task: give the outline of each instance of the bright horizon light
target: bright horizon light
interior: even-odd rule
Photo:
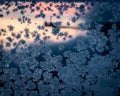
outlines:
[[[80,6],[84,7],[84,14],[86,14],[90,11],[88,11],[88,7],[91,7],[90,4],[86,5],[83,3],[74,3],[74,4],[73,8],[71,5],[73,4],[64,2],[62,3],[56,3],[48,2],[50,3],[40,2],[36,3],[33,7],[30,8],[30,6],[31,2],[24,2],[26,3],[20,2],[19,1],[17,7],[14,2],[10,2],[10,4],[11,6],[7,8],[6,4],[0,5],[0,9],[2,9],[2,11],[0,14],[3,14],[3,16],[4,17],[0,18],[0,31],[1,29],[0,40],[2,40],[3,41],[4,49],[9,49],[14,48],[14,44],[19,42],[21,39],[26,41],[27,46],[28,45],[32,43],[36,43],[34,41],[37,35],[38,36],[39,34],[39,39],[43,40],[45,38],[49,38],[45,41],[47,42],[56,43],[67,42],[74,39],[78,36],[82,35],[85,36],[87,31],[88,30],[84,30],[78,29],[79,27],[78,25],[80,24],[84,24],[86,22],[85,17],[82,12],[81,13],[79,9],[76,8],[82,7]],[[59,33],[56,35],[55,36],[52,32],[53,28],[44,26],[44,24],[46,21],[55,23],[56,22],[61,22],[61,26],[65,26],[68,28],[61,28],[59,29]],[[10,46],[8,47],[5,45],[9,43],[7,38],[8,38],[11,37]],[[26,35],[25,30],[29,31],[28,32],[29,37],[27,38],[24,36]],[[13,35],[18,35],[22,36],[20,38],[16,38],[13,36],[11,35],[15,34]],[[11,31],[9,30],[10,26],[15,27]],[[60,32],[64,34],[66,35],[64,36],[60,36],[59,34]],[[24,7],[24,11],[21,6],[29,6],[25,8]],[[81,16],[76,17],[76,15],[75,13],[79,14]],[[75,21],[71,19],[73,18],[73,19],[77,18],[78,19],[74,22]],[[39,29],[39,27],[44,27],[43,29]],[[57,8],[62,5],[61,9]],[[40,12],[42,14],[41,17],[39,16]],[[66,11],[62,9],[66,7]],[[35,34],[36,36],[34,37],[31,35]],[[7,32],[1,32],[5,30]],[[73,29],[71,28],[68,27],[73,27]],[[74,27],[77,28],[77,29],[74,29]],[[17,8],[19,5],[19,9]],[[33,11],[34,9],[34,12],[30,12]],[[20,13],[23,12],[23,14]],[[60,14],[61,11],[61,16]],[[67,24],[69,23],[70,25]],[[14,13],[13,11],[14,9]]]

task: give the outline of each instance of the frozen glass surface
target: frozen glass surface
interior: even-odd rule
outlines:
[[[120,2],[105,2],[95,1],[75,2],[69,1],[71,2],[63,1],[59,2],[49,1],[33,1],[28,0],[24,1],[23,0],[17,1],[5,0],[7,1],[0,1],[0,96],[120,96],[120,6]]]

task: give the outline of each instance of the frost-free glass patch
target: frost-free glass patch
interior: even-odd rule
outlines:
[[[60,2],[46,1],[19,1],[0,1],[0,96],[120,96],[120,81],[119,83],[120,75],[120,21],[120,2],[101,2],[97,1],[92,2],[88,1],[82,2],[69,2],[65,1]]]

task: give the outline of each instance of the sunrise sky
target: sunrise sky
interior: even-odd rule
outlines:
[[[3,17],[0,17],[0,40],[2,40],[5,49],[9,49],[14,48],[14,44],[19,42],[21,39],[26,41],[26,44],[35,43],[34,41],[35,37],[32,36],[32,34],[36,34],[37,37],[39,33],[39,37],[42,41],[45,36],[51,37],[45,42],[58,43],[63,42],[67,42],[75,38],[80,35],[85,35],[87,31],[88,30],[84,30],[78,29],[78,24],[83,23],[83,25],[86,21],[85,15],[89,13],[88,7],[89,8],[91,7],[90,4],[78,3],[74,3],[73,7],[72,4],[63,2],[64,3],[56,3],[48,2],[50,3],[40,2],[36,3],[34,6],[30,7],[30,4],[31,6],[32,2],[18,2],[18,6],[17,4],[16,6],[14,2],[10,2],[9,5],[10,5],[9,8],[7,4],[0,5],[0,9],[3,11],[0,11],[0,16],[2,13]],[[61,37],[58,35],[56,35],[52,34],[52,32],[53,28],[44,26],[45,21],[46,22],[61,22],[61,26],[65,26],[69,28],[60,28],[60,30],[59,31],[65,34],[67,34],[67,37]],[[72,20],[72,18],[76,17],[76,13],[80,15],[74,23]],[[29,33],[28,31],[29,36],[27,39],[25,36],[25,30],[28,29]],[[80,12],[79,8],[82,6],[84,9],[84,14],[81,12]],[[62,6],[61,9],[62,15],[60,15],[60,10],[58,10],[58,6]],[[8,27],[12,25],[14,30],[10,31]],[[19,38],[15,38],[13,35],[13,34],[22,36]],[[21,6],[29,6],[23,9],[22,10]],[[7,38],[10,37],[12,41],[9,42]],[[39,15],[41,12],[43,16],[39,17]],[[39,29],[39,27],[44,27],[44,29]],[[66,10],[62,10],[66,8],[64,7],[68,8]],[[7,46],[6,45],[6,44],[10,45],[9,47]],[[21,14],[21,10],[22,12],[24,14]],[[71,25],[66,25],[69,23]],[[72,38],[68,38],[71,36],[72,36]],[[30,11],[35,10],[32,12]],[[45,17],[41,17],[44,16],[45,14]],[[25,19],[26,17],[26,21]],[[70,28],[71,27],[73,28]],[[4,31],[6,32],[3,32]]]

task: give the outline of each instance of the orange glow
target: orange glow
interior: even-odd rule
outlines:
[[[73,37],[72,38],[72,39],[68,38],[67,37],[65,41],[62,37],[58,37],[52,34],[52,26],[51,28],[45,27],[45,28],[44,30],[38,30],[37,26],[43,26],[45,21],[56,22],[62,22],[61,26],[67,26],[67,22],[71,23],[70,24],[70,27],[78,27],[78,24],[81,23],[85,23],[85,18],[81,18],[74,23],[71,20],[71,19],[75,14],[75,12],[79,12],[73,7],[69,7],[68,10],[64,11],[63,10],[63,15],[60,16],[60,19],[59,19],[55,17],[52,16],[54,13],[57,15],[59,15],[59,11],[58,10],[55,6],[59,5],[63,4],[61,5],[67,4],[65,5],[70,5],[70,3],[51,3],[54,5],[50,8],[53,10],[52,12],[48,10],[44,10],[44,9],[48,7],[49,6],[51,2],[48,3],[42,2],[37,3],[32,9],[35,9],[37,5],[38,6],[40,7],[40,10],[43,10],[45,11],[42,12],[46,15],[45,18],[35,18],[35,14],[36,15],[40,13],[40,11],[35,10],[35,12],[31,13],[29,7],[23,10],[27,12],[24,14],[26,17],[31,19],[31,24],[29,24],[26,22],[22,23],[18,22],[18,18],[22,17],[23,15],[21,15],[19,10],[15,12],[12,11],[13,9],[17,7],[18,6],[15,6],[14,2],[11,2],[12,6],[10,7],[9,8],[10,14],[8,15],[7,16],[4,9],[3,12],[4,17],[2,18],[0,18],[0,29],[5,29],[6,31],[7,32],[3,35],[0,35],[0,39],[4,41],[4,47],[5,49],[9,49],[14,48],[13,44],[14,42],[18,42],[21,39],[23,39],[25,40],[27,44],[34,43],[34,39],[31,34],[35,31],[40,35],[40,39],[42,39],[42,41],[45,36],[50,36],[50,38],[46,41],[48,42],[57,43],[62,42],[66,42],[73,39],[80,35],[85,35],[87,31],[86,29],[86,31],[75,29],[64,28],[60,28],[60,32],[66,32]],[[13,38],[13,42],[11,42],[11,47],[6,47],[5,45],[7,41],[6,37],[11,37]],[[18,39],[12,37],[12,33],[13,33],[17,34],[21,32],[22,30],[23,32],[20,39]],[[24,29],[28,27],[30,36],[29,38],[25,38],[25,34]],[[15,27],[13,31],[9,31],[7,26],[8,26],[11,25]],[[24,3],[20,2],[18,3],[22,5],[26,5],[30,6],[31,2],[27,2],[23,4]],[[85,3],[75,3],[76,6],[79,6]],[[0,5],[0,9],[1,9],[6,6],[4,5]],[[85,8],[85,12],[87,12],[86,6]],[[46,29],[49,31],[47,32],[45,32],[45,29]],[[38,5],[42,4],[41,5],[41,6]],[[51,15],[52,17],[51,19]]]

